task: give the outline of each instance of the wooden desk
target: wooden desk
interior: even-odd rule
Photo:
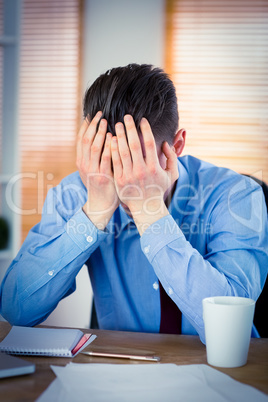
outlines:
[[[97,339],[90,345],[86,349],[106,351],[123,352],[146,354],[150,353],[161,357],[161,363],[175,363],[179,365],[192,364],[206,364],[206,352],[205,347],[201,342],[197,336],[173,335],[151,334],[111,331],[94,330],[93,333],[97,335]],[[64,366],[70,362],[83,363],[137,364],[139,362],[130,360],[93,357],[80,354],[73,359],[65,358],[41,357],[35,357],[23,356],[23,359],[27,360],[36,364],[36,372],[33,374],[4,379],[0,379],[0,400],[7,401],[30,401],[35,400],[47,387],[54,380],[55,376],[49,365],[55,365]],[[239,368],[225,369],[217,368],[235,379],[241,382],[251,385],[268,394],[268,339],[251,339],[248,361],[247,365]],[[11,327],[9,324],[0,322],[0,341],[6,336]],[[142,362],[142,364],[160,364],[160,363]]]

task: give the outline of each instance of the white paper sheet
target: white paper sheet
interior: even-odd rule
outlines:
[[[178,366],[174,364],[134,364],[130,365],[110,364],[81,364],[71,363],[64,367],[51,366],[57,378],[38,399],[38,402],[74,402],[88,400],[96,402],[130,402],[134,401],[145,402],[171,402],[175,401],[192,402],[200,401],[209,402],[268,402],[268,396],[254,388],[236,381],[215,369],[206,365],[194,365]]]

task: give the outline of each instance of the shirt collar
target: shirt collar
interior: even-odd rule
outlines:
[[[187,170],[183,164],[181,158],[178,158],[178,163],[179,177],[177,181],[175,190],[173,195],[168,209],[171,215],[179,220],[181,225],[184,216],[186,212],[188,201],[190,196],[190,186],[189,175]]]

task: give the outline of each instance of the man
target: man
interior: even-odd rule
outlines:
[[[186,131],[178,128],[177,100],[173,84],[163,71],[148,65],[132,65],[116,68],[100,76],[87,91],[84,101],[84,121],[78,135],[77,148],[77,172],[70,175],[48,193],[40,223],[31,230],[20,251],[8,270],[1,286],[1,313],[10,323],[18,325],[35,325],[43,321],[53,310],[61,299],[75,290],[75,278],[84,263],[88,265],[100,328],[135,331],[197,334],[205,341],[202,314],[202,299],[213,295],[233,295],[257,299],[267,276],[267,215],[261,188],[251,180],[232,171],[214,166],[190,156],[179,157],[184,149]],[[255,329],[253,335],[258,336]]]

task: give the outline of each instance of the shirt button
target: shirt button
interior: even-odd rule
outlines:
[[[48,275],[51,276],[54,274],[54,270],[52,270],[48,272]]]
[[[168,290],[169,295],[172,295],[173,293],[173,291],[171,287],[169,287]]]
[[[159,284],[156,282],[154,282],[153,287],[156,291],[157,290],[159,289]]]
[[[87,236],[86,239],[87,242],[90,243],[93,241],[93,237],[91,236]]]
[[[144,249],[144,253],[147,254],[149,253],[150,249],[150,245],[146,246]]]

